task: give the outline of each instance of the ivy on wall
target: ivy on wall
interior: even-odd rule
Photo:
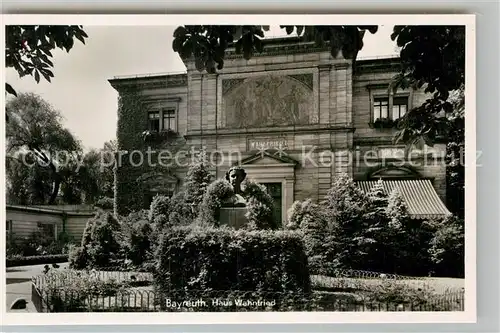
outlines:
[[[148,120],[147,115],[149,108],[137,85],[120,89],[118,103],[118,118],[117,131],[118,151],[115,161],[115,214],[122,215],[145,208],[149,205],[149,190],[145,184],[139,180],[144,173],[155,172],[168,173],[175,169],[175,166],[168,166],[168,161],[162,160],[162,164],[158,164],[158,153],[163,150],[169,151],[168,156],[172,156],[186,145],[186,141],[181,135],[166,135],[158,140],[149,140],[143,135],[148,128]]]

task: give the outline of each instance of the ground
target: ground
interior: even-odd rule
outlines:
[[[6,299],[7,311],[12,312],[37,312],[31,300],[31,280],[32,276],[43,274],[44,265],[36,265],[34,266],[24,266],[7,268],[6,273],[7,295]],[[398,280],[401,282],[415,287],[426,286],[430,286],[437,293],[443,293],[447,290],[459,290],[464,287],[465,279],[447,278],[424,278],[420,279],[413,279]],[[311,277],[313,286],[339,286],[339,283],[346,283],[350,285],[359,283],[368,284],[375,284],[380,283],[380,279],[357,279],[345,278],[341,279],[315,275]],[[11,305],[17,298],[23,298],[28,301],[27,308],[22,310],[10,310]],[[68,266],[68,263],[62,263],[59,269],[63,269]],[[114,273],[107,273],[106,276],[113,277]],[[127,274],[135,274],[131,272]],[[117,274],[124,274],[123,272]]]
[[[6,268],[6,303],[8,312],[37,312],[31,300],[31,277],[37,275],[42,274],[45,265],[36,265],[32,266],[22,266]],[[27,308],[22,310],[9,310],[14,301],[19,298],[23,298],[28,301]],[[59,264],[61,268],[67,267],[69,263]]]

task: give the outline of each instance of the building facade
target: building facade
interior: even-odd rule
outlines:
[[[215,75],[197,71],[193,60],[184,60],[188,73],[116,78],[109,80],[119,94],[118,127],[117,134],[119,153],[116,174],[116,201],[118,212],[122,214],[134,209],[146,208],[155,193],[171,194],[180,189],[193,153],[205,148],[214,177],[221,178],[232,165],[239,164],[244,166],[249,177],[266,185],[275,200],[277,217],[286,221],[286,212],[295,200],[313,199],[319,201],[324,197],[337,176],[345,172],[358,181],[362,189],[368,190],[375,180],[382,178],[387,189],[399,187],[415,218],[446,214],[446,169],[443,161],[445,144],[438,144],[424,151],[413,150],[410,155],[405,155],[404,145],[395,146],[393,142],[397,120],[409,109],[424,102],[427,97],[423,91],[411,89],[394,93],[389,91],[389,83],[398,70],[398,58],[358,60],[353,67],[352,60],[341,57],[333,58],[328,47],[320,48],[294,38],[265,40],[264,52],[247,61],[232,48],[227,51],[224,68]]]

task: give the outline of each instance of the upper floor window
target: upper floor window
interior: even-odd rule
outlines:
[[[156,111],[152,112],[149,112],[148,115],[148,129],[151,131],[156,131],[156,132],[160,131],[160,112]]]
[[[163,125],[162,130],[170,130],[175,132],[177,130],[176,125],[176,112],[175,108],[168,108],[163,110]]]
[[[148,130],[154,132],[167,131],[169,130],[175,132],[177,131],[176,108],[172,107],[161,109],[162,110],[148,112]]]
[[[373,107],[374,115],[374,120],[385,118],[388,118],[389,116],[388,110],[389,106],[389,99],[387,98],[374,98],[374,103]]]
[[[400,97],[394,97],[393,99],[392,114],[392,119],[394,120],[398,119],[402,117],[406,114],[408,106],[408,98],[407,96],[404,96]]]

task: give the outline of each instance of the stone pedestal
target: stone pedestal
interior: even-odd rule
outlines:
[[[238,229],[244,226],[248,221],[245,215],[247,211],[247,207],[224,207],[220,209],[220,214],[219,219],[221,225],[227,225],[232,227]]]

